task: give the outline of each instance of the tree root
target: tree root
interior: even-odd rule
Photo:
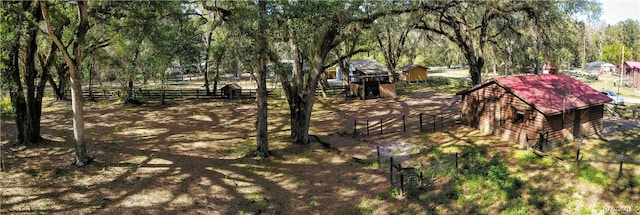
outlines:
[[[317,142],[318,142],[328,151],[335,152],[336,154],[340,154],[340,151],[336,148],[331,146],[331,144],[327,142],[321,140],[318,136],[310,134],[309,133],[309,137],[311,137],[315,138]]]
[[[85,161],[79,161],[74,157],[71,165],[74,165],[78,167],[83,167],[91,163],[94,159],[93,157],[87,157]]]

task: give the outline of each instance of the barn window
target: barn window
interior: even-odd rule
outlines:
[[[525,118],[525,112],[520,110],[518,110],[514,108],[513,111],[514,112],[513,119],[513,123],[520,123],[524,122]]]

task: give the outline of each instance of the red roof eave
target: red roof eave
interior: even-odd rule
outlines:
[[[544,74],[545,75],[513,76],[493,79],[457,93],[455,95],[465,95],[490,84],[495,83],[506,90],[544,115],[549,116],[559,114],[565,111],[578,110],[600,105],[611,101],[611,99],[585,84],[565,75]]]

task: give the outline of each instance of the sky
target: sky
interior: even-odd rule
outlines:
[[[612,25],[630,18],[636,20],[640,21],[640,0],[600,0],[601,4],[602,12],[600,19],[606,23]]]

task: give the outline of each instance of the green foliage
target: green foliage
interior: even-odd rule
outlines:
[[[602,54],[601,59],[607,62],[611,62],[617,64],[622,61],[622,49],[623,45],[620,43],[615,43],[617,44],[613,44],[605,46]],[[624,56],[625,61],[631,59],[631,50],[627,47],[625,47],[625,51]]]
[[[516,199],[512,201],[514,202],[510,204],[505,208],[502,211],[503,214],[514,215],[524,215],[529,214],[530,209],[529,211],[527,204],[526,204],[519,198]]]
[[[394,198],[396,199],[400,197],[402,193],[401,192],[400,188],[398,187],[394,187],[389,190],[389,195]]]
[[[9,97],[2,95],[4,96],[0,96],[0,114],[3,116],[13,116],[14,114],[13,106]]]
[[[486,149],[480,148],[466,151],[463,155],[463,162],[466,167],[458,175],[456,180],[456,187],[462,188],[457,196],[457,202],[461,204],[470,203],[479,207],[480,211],[475,212],[484,213],[482,208],[492,205],[497,201],[511,201],[520,196],[520,191],[523,185],[522,181],[519,177],[513,176],[504,163],[496,157],[491,158],[487,156]],[[516,212],[522,209],[520,206],[510,209]]]
[[[375,199],[378,200],[384,200],[388,198],[386,194],[382,193],[378,194],[376,194]]]
[[[582,206],[580,209],[580,214],[583,215],[588,215],[592,214],[592,212],[590,208],[586,206]]]

